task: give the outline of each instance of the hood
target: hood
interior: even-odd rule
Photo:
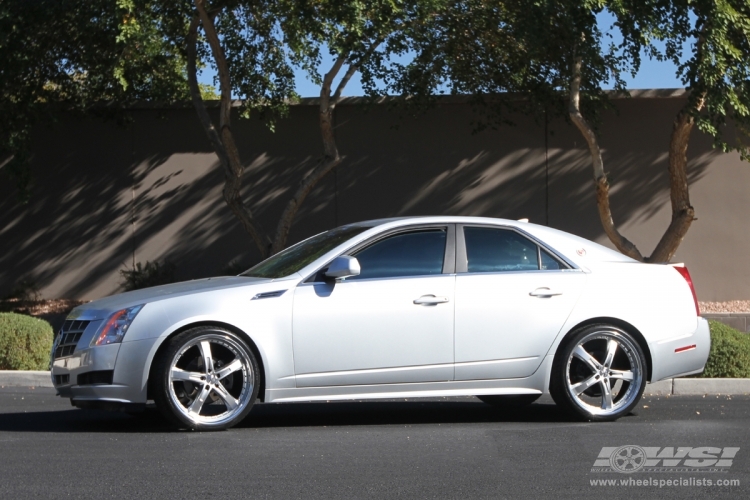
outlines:
[[[84,319],[88,320],[101,319],[107,316],[113,311],[134,306],[181,296],[222,289],[260,285],[275,282],[286,281],[297,278],[296,276],[287,277],[282,279],[272,279],[232,276],[209,278],[153,287],[117,294],[90,302],[77,307],[68,315],[67,319]]]

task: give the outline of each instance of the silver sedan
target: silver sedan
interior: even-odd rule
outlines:
[[[378,220],[346,225],[311,237],[258,264],[239,276],[203,279],[120,294],[85,304],[73,310],[55,340],[52,353],[52,378],[59,394],[79,407],[139,411],[150,399],[176,427],[204,430],[228,429],[242,420],[257,401],[278,402],[472,395],[489,404],[511,406],[529,404],[548,391],[559,406],[580,418],[593,421],[615,420],[635,407],[649,381],[702,372],[711,346],[707,322],[701,317],[689,272],[683,265],[643,264],[587,240],[551,228],[518,221],[469,217],[422,217]]]

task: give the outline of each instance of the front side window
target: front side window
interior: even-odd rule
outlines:
[[[360,263],[361,274],[354,277],[347,278],[347,281],[365,279],[434,275],[442,273],[447,237],[447,232],[443,229],[430,229],[397,234],[378,241],[354,254]]]
[[[342,243],[367,230],[371,226],[359,225],[352,225],[348,226],[342,226],[325,232],[312,237],[284,250],[265,260],[240,275],[242,276],[277,279],[293,274]]]
[[[467,256],[467,272],[503,272],[516,271],[539,270],[538,246],[528,239],[511,230],[498,229],[481,227],[464,227],[464,234]]]

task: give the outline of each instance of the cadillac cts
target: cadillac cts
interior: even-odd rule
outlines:
[[[266,260],[239,276],[204,279],[119,294],[74,308],[56,338],[52,353],[52,378],[60,396],[69,398],[76,407],[138,411],[150,400],[178,427],[203,430],[227,429],[244,419],[256,401],[278,402],[472,395],[491,405],[526,405],[548,391],[559,406],[585,420],[610,421],[628,413],[638,402],[648,381],[702,372],[711,346],[707,322],[701,318],[690,275],[683,265],[642,264],[595,243],[564,232],[520,221],[467,217],[420,217],[369,221],[342,226],[311,237]]]

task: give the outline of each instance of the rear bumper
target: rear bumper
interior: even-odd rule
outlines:
[[[696,330],[691,334],[665,340],[649,344],[652,360],[652,371],[651,382],[655,382],[663,379],[694,374],[702,372],[708,358],[711,343],[709,325],[706,319],[698,317]]]

